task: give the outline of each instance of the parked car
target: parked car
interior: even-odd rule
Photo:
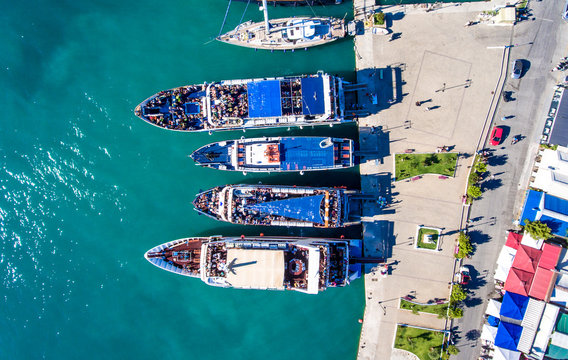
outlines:
[[[521,60],[519,59],[518,59],[514,61],[511,76],[514,79],[519,79],[521,76],[523,68],[523,64]]]
[[[490,138],[490,144],[494,146],[498,146],[502,141],[503,132],[503,128],[499,127],[500,126],[495,126],[492,131]]]
[[[457,275],[457,279],[458,283],[462,285],[466,285],[470,282],[471,278],[469,268],[466,266],[461,266]]]

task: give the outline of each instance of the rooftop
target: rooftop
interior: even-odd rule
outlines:
[[[540,161],[535,163],[537,170],[533,174],[534,179],[531,183],[531,187],[543,190],[549,194],[555,196],[566,196],[568,193],[568,148],[559,146],[556,150],[546,149],[540,150]]]

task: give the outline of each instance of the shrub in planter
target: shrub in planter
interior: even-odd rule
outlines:
[[[383,12],[379,12],[379,13],[374,14],[374,25],[384,25],[385,23],[385,15]]]

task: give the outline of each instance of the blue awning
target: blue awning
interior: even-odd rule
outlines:
[[[488,324],[494,327],[497,327],[500,321],[500,319],[494,316],[489,315],[487,319]]]
[[[310,77],[301,79],[303,112],[304,115],[308,115],[325,114],[325,97],[324,90],[323,77],[319,76],[317,77]]]
[[[533,190],[528,190],[522,214],[520,220],[520,222],[523,226],[525,219],[532,221],[538,220],[546,224],[550,227],[553,234],[561,236],[568,236],[568,223],[561,218],[568,215],[568,201],[545,193]],[[540,208],[540,204],[543,196],[544,196],[544,202],[543,209]],[[546,215],[542,215],[542,210],[546,210],[551,211]],[[559,218],[555,217],[554,213],[559,214]]]
[[[550,228],[552,233],[559,236],[568,237],[568,222],[563,221],[555,218],[544,215],[542,215],[539,220],[544,223]]]
[[[280,81],[276,80],[267,80],[265,81],[248,82],[247,84],[249,115],[251,118],[272,117],[277,117],[282,115],[281,104]]]
[[[280,148],[281,170],[299,170],[325,168],[333,167],[334,162],[334,147],[332,146],[321,148],[319,143],[326,138],[319,137],[307,138],[298,137],[300,138],[282,138]]]
[[[518,320],[522,320],[524,316],[529,300],[529,298],[525,296],[509,292],[505,292],[502,303],[500,311],[500,315],[513,319]]]
[[[324,222],[320,214],[321,204],[325,195],[314,195],[311,196],[287,199],[268,202],[245,206],[246,210],[255,210],[265,214],[270,214],[282,216],[298,220],[311,222],[319,224],[323,224]]]
[[[510,350],[517,351],[517,346],[519,342],[522,331],[522,327],[521,326],[503,321],[502,320],[499,324],[495,339],[494,345],[502,348]]]
[[[535,220],[540,209],[539,209],[541,198],[543,194],[542,192],[532,190],[528,190],[525,201],[525,203],[522,214],[520,220],[520,224],[524,226],[524,220],[527,219],[530,221],[534,221]]]
[[[545,193],[544,198],[544,208],[551,211],[561,214],[566,215],[568,215],[568,201]]]

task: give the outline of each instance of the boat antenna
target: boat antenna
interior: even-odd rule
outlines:
[[[307,1],[306,2],[308,6],[309,6],[311,10],[314,15],[314,16],[318,16],[317,15],[314,10],[310,3]]]
[[[222,23],[221,28],[219,32],[218,37],[221,35],[226,21],[227,17],[232,1],[233,0],[229,0],[229,1],[224,18]]]
[[[244,11],[241,18],[239,22],[239,24],[242,24],[242,21],[245,15],[251,0],[248,0]]]
[[[267,36],[270,32],[270,24],[268,20],[267,4],[267,0],[262,0],[263,6],[264,17],[265,25],[265,29]]]

